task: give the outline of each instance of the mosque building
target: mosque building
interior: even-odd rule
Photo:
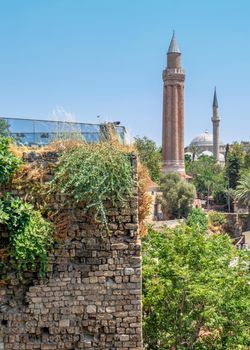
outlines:
[[[196,160],[200,156],[204,155],[205,156],[213,156],[218,162],[223,163],[225,162],[225,158],[226,146],[220,138],[219,127],[220,119],[218,111],[218,104],[216,88],[214,92],[213,107],[213,115],[211,119],[213,126],[213,133],[209,133],[208,130],[194,137],[189,146],[185,148],[185,155],[190,155],[190,157],[194,157]]]

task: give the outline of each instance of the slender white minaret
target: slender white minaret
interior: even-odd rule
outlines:
[[[216,91],[216,86],[214,91],[213,108],[213,115],[211,121],[212,119],[213,127],[213,153],[214,157],[218,162],[219,160],[219,146],[220,134],[219,129],[220,119],[218,111],[218,103]]]

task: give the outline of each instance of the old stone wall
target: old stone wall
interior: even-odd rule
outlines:
[[[248,214],[236,213],[224,213],[225,216],[227,220],[226,227],[226,232],[228,232],[232,238],[236,238],[240,236],[242,232],[246,231],[247,227]]]
[[[64,217],[71,217],[71,223],[63,240],[54,244],[49,254],[49,268],[46,278],[42,279],[37,278],[36,273],[26,272],[21,280],[14,272],[10,284],[0,285],[0,350],[14,349],[25,350],[39,349],[44,350],[64,349],[137,350],[142,349],[141,308],[141,247],[138,235],[138,201],[136,188],[134,195],[125,208],[114,208],[108,203],[109,234],[100,226],[87,218],[81,206],[65,209]],[[36,162],[47,165],[48,170],[55,159],[50,155],[28,157],[25,161]],[[132,158],[134,169],[136,168],[136,160]],[[21,188],[20,194],[24,195],[25,189]]]

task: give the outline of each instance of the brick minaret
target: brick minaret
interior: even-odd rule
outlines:
[[[220,139],[219,130],[220,118],[218,112],[218,102],[217,100],[216,87],[214,92],[213,107],[213,115],[211,121],[212,119],[213,127],[213,153],[214,157],[218,162],[219,160],[219,137]]]
[[[184,86],[185,74],[181,66],[181,53],[176,41],[174,32],[171,40],[167,55],[167,66],[163,73],[164,90],[163,95],[163,117],[162,140],[162,148],[163,160],[162,169],[164,175],[167,172],[176,172],[180,174],[185,174],[184,155]]]

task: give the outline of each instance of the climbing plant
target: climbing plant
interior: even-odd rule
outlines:
[[[72,204],[81,201],[85,203],[86,212],[94,208],[94,217],[98,220],[107,228],[107,220],[105,206],[105,201],[111,201],[113,206],[120,205],[124,205],[128,198],[132,195],[134,183],[131,164],[129,157],[120,147],[113,144],[104,142],[100,144],[84,144],[77,148],[65,152],[60,158],[56,169],[54,178],[51,184],[53,190],[65,195]]]
[[[25,270],[30,268],[34,271],[39,271],[40,276],[44,276],[47,266],[47,252],[52,240],[53,225],[42,218],[41,214],[37,211],[29,204],[18,198],[13,198],[9,196],[6,196],[0,200],[0,224],[7,229],[9,237],[9,242],[8,246],[11,263],[19,270]]]
[[[12,176],[15,172],[21,163],[21,160],[14,156],[10,150],[9,147],[10,143],[10,139],[6,137],[0,136],[0,185],[2,185],[8,183]]]

